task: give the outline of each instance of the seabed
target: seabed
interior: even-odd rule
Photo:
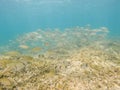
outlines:
[[[74,27],[76,28],[71,28],[64,31],[65,32],[60,32],[58,29],[54,31],[54,35],[52,31],[43,31],[45,32],[38,30],[38,31],[26,34],[21,37],[21,36],[15,41],[11,44],[10,45],[3,48],[2,46],[1,51],[2,49],[4,53],[3,52],[0,56],[0,90],[120,90],[120,42],[116,40],[110,40],[106,39],[106,33],[108,33],[107,28],[103,27],[98,29],[91,29],[88,27]],[[13,48],[11,50],[11,47],[15,47]]]

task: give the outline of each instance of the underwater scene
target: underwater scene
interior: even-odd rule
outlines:
[[[120,0],[0,0],[0,90],[120,90]]]

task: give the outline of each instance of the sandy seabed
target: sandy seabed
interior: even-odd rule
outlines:
[[[19,42],[30,39],[30,41],[34,39],[34,41],[40,39],[42,39],[39,41],[47,41],[52,42],[52,47],[47,43],[46,47],[49,46],[50,50],[47,51],[48,48],[43,48],[47,52],[37,54],[39,50],[42,50],[38,47],[34,48],[34,42],[33,41],[32,52],[34,52],[35,53],[31,53],[31,49],[27,50],[30,46],[28,47],[25,42],[21,42],[25,44],[24,45],[18,44],[22,50],[20,51],[24,51],[21,53],[17,51],[12,51],[8,50],[5,54],[1,54],[0,57],[0,90],[120,90],[120,43],[118,42],[113,42],[108,40],[107,43],[103,37],[104,33],[102,32],[102,36],[99,36],[100,33],[96,34],[97,31],[103,31],[102,30],[106,32],[106,29],[104,28],[97,30],[92,30],[92,31],[85,28],[78,28],[77,26],[77,30],[75,33],[76,27],[73,33],[71,30],[64,33],[57,31],[56,30],[56,34],[51,34],[50,32],[42,33],[48,37],[47,39],[43,40],[39,34],[35,32],[33,33],[27,34],[27,38],[26,36],[21,39],[19,39]],[[53,41],[56,41],[55,48],[53,45]],[[81,39],[79,38],[81,38],[81,34],[82,32],[82,37],[86,37]],[[83,31],[88,32],[88,34],[84,33]],[[78,33],[78,29],[80,29],[80,33]],[[29,52],[30,50],[30,54],[24,54]],[[82,31],[81,32],[81,29],[86,29]],[[55,35],[55,37],[60,37],[58,38],[54,38]],[[89,38],[92,36],[92,39]],[[34,36],[33,34],[35,34],[35,38]],[[29,38],[32,37],[31,39]],[[63,39],[66,38],[65,40]]]

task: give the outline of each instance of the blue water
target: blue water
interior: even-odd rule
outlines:
[[[61,29],[69,27],[78,26],[84,26],[88,24],[90,24],[93,28],[105,26],[106,27],[110,30],[110,35],[119,36],[120,34],[120,0],[0,0],[0,45],[8,44],[7,43],[8,41],[17,37],[17,35],[32,31],[33,31],[40,28],[61,28]]]

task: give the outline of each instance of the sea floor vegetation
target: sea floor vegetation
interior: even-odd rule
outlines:
[[[33,32],[25,34],[22,36],[13,41],[7,46],[1,47],[2,54],[1,52],[0,56],[0,90],[120,90],[120,44],[119,40],[112,40],[107,38],[106,36],[108,32],[107,28],[103,27],[99,29],[90,29],[90,27],[76,27],[74,28],[69,28],[64,31],[61,31],[57,29],[53,31],[51,30],[46,31],[40,30]]]

